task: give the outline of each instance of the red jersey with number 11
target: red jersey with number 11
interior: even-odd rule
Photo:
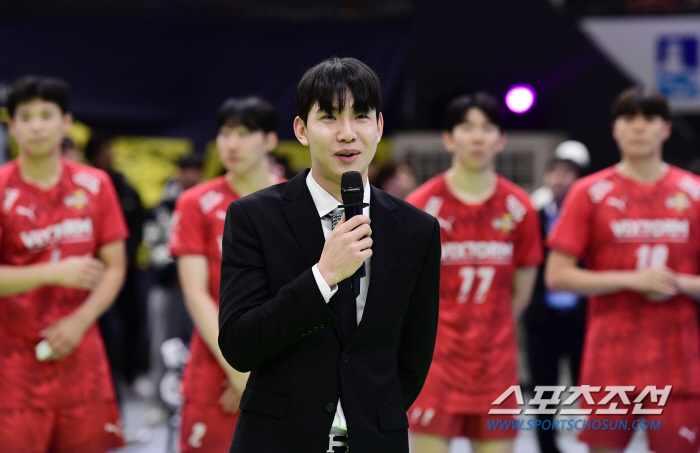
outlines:
[[[434,357],[426,383],[416,404],[421,404],[423,408],[432,407],[448,413],[471,414],[486,414],[494,401],[510,386],[518,383],[516,357],[515,325],[512,310],[512,291],[514,274],[518,268],[536,266],[541,263],[543,251],[538,213],[532,208],[528,194],[506,179],[498,176],[496,188],[492,196],[481,204],[469,205],[457,199],[448,187],[443,173],[431,179],[407,197],[407,201],[436,217],[440,223],[442,248],[439,323]]]
[[[670,165],[664,176],[654,184],[642,184],[623,176],[613,166],[580,180],[572,187],[564,203],[560,218],[547,240],[551,248],[583,260],[586,268],[596,271],[615,270],[628,271],[647,268],[668,268],[676,272],[697,275],[700,269],[700,178]],[[674,394],[700,394],[700,361],[697,302],[680,295],[663,302],[650,302],[639,292],[623,291],[616,293],[590,297],[580,383],[588,385],[636,385],[638,391],[649,385],[663,386],[672,384]]]

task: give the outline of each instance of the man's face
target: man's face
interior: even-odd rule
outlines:
[[[564,198],[569,189],[578,178],[578,172],[567,163],[560,162],[552,164],[544,177],[544,183],[553,193],[555,200],[560,203]]]
[[[249,130],[246,126],[240,124],[236,125],[228,125],[224,124],[219,130],[216,141],[220,159],[227,172],[239,175],[245,174],[251,170],[267,162],[267,154],[275,148],[277,144],[277,136],[275,132],[266,133],[262,130],[254,131]]]
[[[185,190],[190,188],[202,181],[202,170],[198,167],[183,167],[178,171],[177,179]]]
[[[315,180],[323,187],[330,192],[329,188],[334,187],[339,188],[342,174],[348,171],[359,171],[363,177],[363,182],[367,182],[367,170],[376,152],[377,145],[381,138],[383,130],[383,118],[381,114],[373,110],[365,114],[353,112],[353,98],[349,96],[343,111],[326,112],[321,110],[318,103],[314,104],[310,110],[306,124],[297,116],[294,126],[297,138],[304,146],[309,146],[312,163],[312,174]]]
[[[671,131],[671,123],[658,115],[648,116],[639,113],[637,114],[623,115],[618,117],[614,120],[612,129],[613,137],[617,143],[623,157],[633,159],[648,158],[661,153],[664,142],[669,138]]]
[[[63,138],[67,133],[72,121],[72,116],[68,113],[64,114],[56,103],[37,98],[27,102],[20,103],[15,110],[14,115],[8,123],[10,135],[15,138],[19,146],[20,153],[29,157],[42,157],[47,156],[54,152],[60,154],[60,146]]]
[[[463,168],[474,171],[481,171],[492,167],[497,154],[501,152],[505,145],[505,135],[498,126],[491,122],[481,109],[475,108],[470,108],[465,115],[465,121],[455,126],[452,131],[443,133],[443,142],[446,149],[453,154],[456,161]]]

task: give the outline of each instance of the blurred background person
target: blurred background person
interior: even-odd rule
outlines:
[[[425,385],[408,413],[414,453],[447,453],[453,438],[468,437],[474,453],[511,453],[517,430],[492,428],[488,421],[512,420],[513,416],[487,415],[494,401],[511,386],[519,383],[516,357],[517,351],[515,325],[531,298],[537,271],[543,256],[539,220],[526,192],[495,172],[495,159],[505,148],[506,135],[503,129],[504,118],[497,100],[489,94],[480,92],[452,100],[446,110],[443,137],[444,146],[453,155],[451,168],[427,181],[408,197],[407,201],[436,217],[441,227],[442,251],[438,332],[433,360]],[[508,399],[502,408],[515,407],[515,403]]]
[[[258,97],[227,99],[220,107],[216,115],[218,130],[216,141],[219,157],[226,170],[225,174],[187,190],[178,199],[174,210],[169,246],[170,252],[177,260],[178,273],[187,308],[195,326],[190,345],[190,358],[184,370],[182,393],[184,397],[180,430],[180,451],[184,453],[202,451],[214,453],[225,453],[229,451],[238,417],[240,398],[246,386],[248,374],[236,371],[225,361],[218,345],[218,312],[222,238],[228,204],[237,199],[283,180],[272,170],[268,156],[277,146],[277,111],[270,103]]]
[[[83,162],[83,152],[81,151],[70,137],[67,136],[62,139],[61,145],[62,156],[75,162]]]
[[[152,211],[150,218],[144,223],[143,243],[150,248],[150,269],[153,274],[153,283],[148,294],[148,316],[150,328],[150,372],[154,386],[158,386],[165,370],[160,351],[162,342],[171,338],[180,338],[183,343],[189,343],[192,331],[192,322],[186,310],[175,261],[169,252],[168,247],[172,217],[176,202],[182,192],[191,188],[202,181],[203,160],[200,154],[192,153],[177,160],[178,169],[175,175],[165,183],[162,194],[162,200]]]
[[[700,334],[697,321],[700,295],[700,232],[697,221],[700,215],[700,179],[691,173],[663,162],[663,146],[672,133],[668,101],[659,91],[636,85],[621,92],[612,103],[612,135],[620,151],[621,162],[580,180],[572,186],[563,204],[560,218],[548,236],[549,253],[545,273],[546,284],[554,291],[570,291],[589,296],[586,323],[585,345],[581,365],[581,384],[595,386],[633,386],[633,391],[627,394],[630,400],[638,400],[648,386],[673,387],[661,414],[636,415],[631,409],[614,417],[631,427],[637,419],[659,422],[659,429],[647,431],[649,449],[658,453],[698,453],[700,437],[688,433],[700,433]],[[623,452],[634,433],[630,428],[613,430],[582,430],[578,436],[595,453]],[[601,422],[610,416],[597,412],[588,416],[589,423]],[[628,409],[630,405],[617,397],[611,401]],[[594,404],[581,399],[582,409],[590,409]],[[648,405],[653,404],[648,398],[643,401]]]
[[[560,364],[562,359],[566,359],[572,386],[578,384],[579,368],[583,342],[585,319],[585,299],[575,293],[551,291],[544,286],[544,264],[538,270],[536,285],[532,300],[524,316],[526,330],[527,354],[532,386],[553,386],[559,384]],[[544,186],[551,191],[553,196],[551,201],[539,210],[542,238],[544,239],[559,217],[559,211],[565,196],[571,186],[582,174],[583,170],[579,164],[573,160],[559,157],[555,157],[549,162],[544,179]],[[537,429],[537,436],[541,453],[561,453],[555,442],[556,429]],[[554,414],[537,414],[539,421],[553,420]]]
[[[123,401],[123,386],[135,390],[132,386],[139,375],[147,371],[149,354],[145,298],[140,283],[140,272],[137,266],[137,251],[142,241],[145,213],[138,193],[128,182],[123,174],[116,171],[113,167],[113,158],[111,138],[94,132],[85,147],[85,158],[88,163],[108,174],[116,190],[129,230],[126,246],[128,267],[124,285],[115,302],[100,318],[100,326],[105,342],[120,401]],[[136,391],[149,394],[153,389],[140,388]]]
[[[9,130],[19,147],[19,157],[0,167],[0,280],[0,379],[2,390],[0,401],[0,450],[9,453],[83,452],[104,453],[123,444],[124,436],[109,366],[96,320],[113,302],[123,283],[126,269],[125,241],[128,231],[111,180],[101,171],[61,157],[61,142],[73,120],[68,107],[70,88],[63,80],[46,77],[29,76],[16,80],[8,94]]]
[[[383,191],[399,198],[404,198],[416,188],[416,179],[414,175],[413,169],[409,163],[405,161],[391,162],[380,167],[375,177],[371,180],[372,184]]]
[[[587,147],[581,142],[574,140],[566,140],[558,145],[555,149],[553,158],[559,160],[567,160],[573,162],[583,171],[587,169],[590,163],[590,155]],[[532,192],[531,199],[534,206],[538,211],[555,201],[555,196],[551,188],[545,184]]]

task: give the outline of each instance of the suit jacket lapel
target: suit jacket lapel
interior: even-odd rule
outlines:
[[[290,227],[296,238],[310,267],[318,263],[325,243],[325,239],[320,219],[306,182],[307,173],[311,170],[306,170],[292,178],[287,185],[281,197],[290,203],[282,208],[284,214]],[[343,338],[341,323],[337,321],[333,326],[339,338]]]
[[[353,340],[362,335],[366,330],[368,325],[372,320],[373,315],[381,305],[384,292],[391,270],[395,250],[398,244],[396,233],[401,225],[401,221],[393,212],[398,208],[388,195],[372,186],[371,190],[370,213],[373,243],[372,249],[370,283],[366,302],[361,321],[353,336]]]
[[[304,254],[309,266],[313,266],[319,261],[325,241],[320,219],[312,198],[306,183],[307,170],[292,178],[287,185],[281,197],[290,203],[283,208],[283,212]]]

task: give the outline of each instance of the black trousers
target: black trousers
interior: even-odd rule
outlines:
[[[526,319],[526,324],[528,361],[532,379],[532,386],[546,385],[550,386],[557,385],[560,368],[560,358],[567,358],[570,373],[574,384],[578,383],[585,325],[585,309],[580,307],[569,311],[549,309],[545,309],[539,312],[537,319]],[[555,442],[555,430],[545,430],[537,428],[537,435],[542,453],[558,453]],[[547,420],[552,421],[554,417],[552,414],[538,414],[537,418],[543,422]]]

